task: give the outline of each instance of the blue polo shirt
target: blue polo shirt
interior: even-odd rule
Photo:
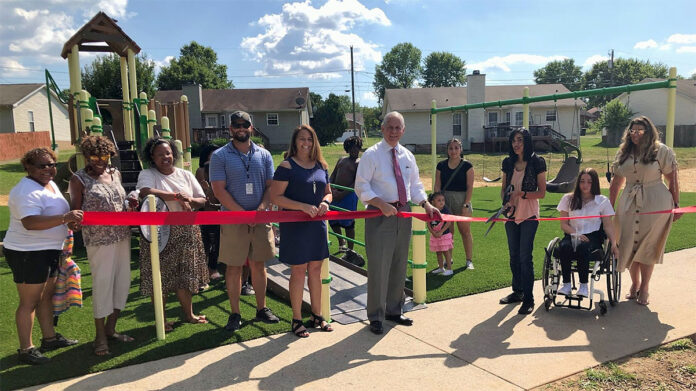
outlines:
[[[210,173],[210,181],[226,181],[226,189],[241,207],[249,211],[257,209],[263,198],[267,180],[272,180],[274,172],[273,160],[271,154],[266,150],[257,146],[252,141],[250,151],[246,154],[240,153],[234,146],[231,141],[226,146],[215,151],[211,157],[209,165]],[[247,194],[247,183],[254,187],[252,194]]]

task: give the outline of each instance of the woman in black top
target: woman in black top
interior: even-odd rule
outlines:
[[[462,144],[460,140],[453,138],[447,142],[447,149],[448,159],[438,163],[436,169],[435,192],[442,192],[445,196],[445,202],[448,208],[453,214],[463,216],[472,216],[473,209],[471,204],[471,200],[473,191],[474,171],[472,164],[462,158]],[[472,261],[473,245],[473,240],[470,228],[470,223],[466,222],[457,222],[457,226],[464,245],[466,256],[466,269],[475,269]]]
[[[500,300],[500,304],[523,302],[517,313],[524,315],[530,314],[533,310],[534,304],[532,290],[534,282],[534,276],[532,252],[535,236],[539,223],[536,219],[539,215],[539,199],[544,198],[546,190],[546,167],[545,160],[534,153],[532,138],[528,130],[521,128],[512,131],[509,137],[509,156],[504,159],[502,164],[503,178],[501,193],[503,200],[507,185],[513,185],[514,189],[511,193],[508,205],[514,208],[513,216],[505,224],[509,250],[513,292]]]

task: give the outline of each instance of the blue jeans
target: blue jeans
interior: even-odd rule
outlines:
[[[523,303],[527,304],[533,304],[533,288],[534,280],[533,259],[532,254],[535,236],[539,223],[537,220],[527,220],[519,224],[509,221],[505,223],[510,259],[510,266],[512,274],[512,286],[513,292],[524,295]]]

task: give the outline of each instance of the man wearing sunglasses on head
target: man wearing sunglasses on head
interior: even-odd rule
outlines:
[[[268,151],[258,146],[250,139],[253,129],[252,121],[248,112],[236,111],[230,117],[230,127],[231,141],[225,146],[215,151],[211,157],[209,166],[211,187],[223,210],[232,211],[243,211],[266,210],[269,206],[269,196],[268,191],[272,182],[274,171],[272,156]],[[225,277],[231,312],[225,329],[232,332],[241,328],[240,296],[242,267],[248,258],[257,305],[256,319],[269,323],[277,323],[279,320],[266,305],[266,293],[267,279],[265,267],[265,261],[273,259],[275,251],[275,239],[270,224],[231,224],[221,225],[220,238],[219,262],[226,264]]]

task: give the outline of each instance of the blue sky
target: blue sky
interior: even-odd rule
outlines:
[[[423,51],[423,58],[433,51],[449,51],[466,61],[468,74],[476,68],[486,74],[488,84],[532,84],[534,71],[554,59],[571,58],[585,70],[593,63],[607,58],[609,50],[614,49],[616,58],[638,58],[677,67],[679,74],[688,77],[696,71],[696,1],[562,1],[341,0],[293,2],[270,0],[243,1],[143,0],[57,0],[29,1],[1,0],[0,5],[0,83],[43,82],[43,69],[49,69],[61,88],[68,88],[67,62],[59,56],[63,43],[100,9],[118,21],[121,27],[159,67],[178,55],[181,47],[193,40],[213,48],[218,54],[220,63],[228,65],[228,76],[238,88],[307,87],[325,97],[330,93],[350,94],[349,45],[355,46],[355,99],[364,105],[376,105],[372,84],[375,65],[397,43],[410,42]],[[95,55],[81,53],[81,66],[91,62]]]

